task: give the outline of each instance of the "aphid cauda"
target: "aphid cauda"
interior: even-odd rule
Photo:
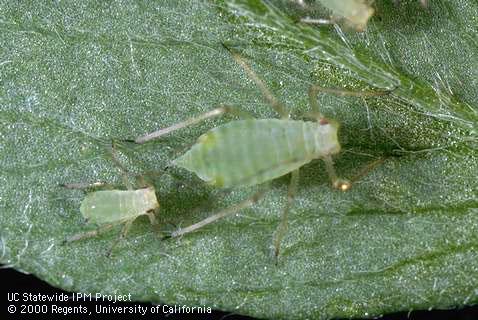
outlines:
[[[146,214],[153,226],[158,225],[154,214],[159,208],[159,204],[153,186],[148,186],[142,181],[140,188],[134,189],[126,176],[127,172],[115,157],[115,148],[113,143],[112,148],[113,160],[123,172],[123,178],[127,190],[118,189],[93,191],[88,193],[83,200],[80,207],[80,211],[83,217],[89,222],[99,226],[99,228],[91,231],[74,235],[67,238],[65,242],[71,242],[95,236],[118,225],[123,224],[119,238],[113,244],[109,252],[110,254],[118,241],[126,236],[133,222],[139,217]],[[110,188],[113,186],[103,183],[98,182],[91,184],[63,184],[64,187],[72,189],[85,189]],[[141,176],[140,180],[144,180]]]
[[[314,85],[309,88],[309,101],[315,121],[290,120],[290,115],[285,106],[276,99],[262,81],[238,53],[227,48],[235,60],[255,83],[271,106],[281,117],[280,119],[256,119],[244,111],[225,105],[198,116],[135,139],[135,143],[143,143],[210,118],[229,112],[246,119],[230,122],[212,129],[199,137],[198,141],[184,154],[173,161],[174,165],[184,168],[195,173],[203,180],[216,187],[242,187],[263,184],[286,174],[291,173],[287,202],[282,215],[281,221],[276,230],[274,240],[275,256],[279,254],[281,241],[286,233],[288,214],[298,187],[300,167],[317,158],[324,160],[333,187],[343,191],[350,189],[351,182],[337,177],[333,164],[332,156],[337,154],[341,149],[337,134],[339,126],[337,122],[326,118],[320,113],[317,98],[319,92],[333,93],[341,95],[362,96],[382,95],[389,92],[356,92],[325,88]],[[176,237],[186,234],[253,204],[261,198],[265,191],[261,190],[248,199],[234,206],[225,209],[195,224],[173,232],[171,236]]]

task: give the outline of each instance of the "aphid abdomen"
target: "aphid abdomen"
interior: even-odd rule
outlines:
[[[187,153],[175,160],[175,164],[196,173],[202,179],[212,184],[223,187],[248,186],[262,183],[284,175],[302,166],[320,155],[323,148],[322,137],[318,136],[320,125],[314,122],[272,119],[252,120],[234,121],[211,130],[200,137],[197,142]],[[336,141],[336,126],[332,131]]]
[[[91,222],[99,224],[116,223],[120,223],[146,213],[147,211],[155,209],[159,207],[154,190],[149,188],[134,190],[106,190],[89,193],[82,202],[80,210],[83,216]]]

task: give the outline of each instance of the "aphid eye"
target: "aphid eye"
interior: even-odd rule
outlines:
[[[319,121],[320,126],[321,125],[325,125],[329,124],[329,121],[327,119],[323,118],[322,117]]]

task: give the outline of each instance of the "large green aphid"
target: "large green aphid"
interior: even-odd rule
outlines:
[[[124,238],[127,234],[133,222],[139,217],[145,215],[148,217],[152,225],[158,225],[154,214],[159,208],[159,204],[153,186],[147,186],[144,181],[141,181],[141,188],[134,189],[126,176],[126,171],[116,159],[114,154],[115,150],[113,145],[113,160],[123,171],[123,176],[127,190],[116,189],[108,190],[100,190],[89,192],[83,200],[80,207],[80,211],[83,217],[90,223],[97,225],[97,229],[87,232],[74,235],[66,239],[66,243],[96,236],[101,233],[119,225],[124,225],[122,229],[118,240]],[[92,184],[64,184],[65,187],[73,189],[112,188],[111,185],[97,182]],[[118,241],[115,241],[111,248],[110,253]],[[144,180],[141,176],[139,180]]]
[[[201,179],[219,187],[237,187],[257,185],[289,173],[301,167],[314,159],[331,156],[341,151],[337,136],[338,124],[325,120],[318,122],[311,122],[275,119],[249,119],[251,120],[234,121],[211,130],[199,138],[198,142],[185,154],[172,163],[196,173]],[[344,183],[343,188],[347,188]]]
[[[290,116],[285,107],[272,95],[263,82],[237,53],[231,52],[233,57],[244,69],[261,90],[264,96],[273,108],[281,115],[281,119],[255,119],[250,115],[239,109],[224,105],[218,108],[199,116],[135,139],[136,143],[142,143],[207,119],[229,112],[247,119],[230,122],[215,128],[202,135],[189,151],[172,162],[177,165],[195,173],[203,180],[218,187],[241,187],[257,185],[270,181],[291,172],[291,178],[288,195],[288,200],[274,239],[275,252],[278,256],[281,241],[286,231],[288,213],[298,186],[300,167],[317,158],[323,159],[334,187],[345,192],[352,186],[349,181],[337,178],[331,157],[341,150],[337,134],[339,126],[337,122],[327,119],[320,114],[316,96],[320,91],[343,95],[366,96],[382,94],[385,92],[355,92],[311,86],[309,90],[310,104],[313,110],[312,115],[317,121],[308,121],[290,120]],[[263,191],[259,191],[253,197],[190,226],[172,233],[173,237],[182,235],[198,229],[203,226],[252,204],[261,198]]]

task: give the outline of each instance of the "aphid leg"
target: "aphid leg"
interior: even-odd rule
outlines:
[[[155,226],[158,225],[158,222],[155,215],[155,211],[149,211],[146,213],[148,217],[151,224],[151,225]]]
[[[188,119],[182,122],[177,123],[169,127],[164,128],[145,135],[135,139],[134,141],[139,144],[142,144],[146,142],[160,137],[170,133],[177,130],[199,123],[210,118],[216,117],[225,114],[223,113],[228,113],[245,118],[251,118],[252,116],[245,111],[238,109],[238,108],[226,105],[222,105],[217,108],[202,114],[193,118]]]
[[[189,226],[173,232],[170,237],[178,237],[188,233],[192,232],[218,220],[229,215],[232,215],[240,210],[250,206],[259,201],[264,195],[265,191],[261,190],[253,195],[253,196],[237,204],[227,208],[199,222]]]
[[[350,189],[351,187],[351,182],[347,180],[338,178],[334,167],[333,161],[331,156],[324,156],[323,159],[325,163],[327,172],[329,176],[332,183],[333,187],[342,191],[346,191]]]
[[[90,231],[76,234],[67,238],[66,238],[64,242],[67,243],[76,241],[88,238],[94,237],[102,233],[111,229],[116,224],[110,224],[101,227],[95,230]]]
[[[379,165],[385,161],[385,158],[379,158],[371,162],[361,169],[354,177],[349,180],[343,179],[338,178],[335,171],[332,158],[330,157],[324,157],[323,159],[326,165],[326,168],[333,185],[333,187],[342,191],[348,191],[356,181],[360,180],[364,176]]]
[[[386,90],[364,91],[353,91],[340,89],[330,88],[326,88],[316,85],[310,85],[308,93],[309,99],[309,103],[312,110],[312,114],[314,118],[321,119],[325,117],[320,113],[320,108],[317,99],[317,93],[326,93],[333,94],[341,96],[368,97],[376,96],[380,96],[389,94],[393,90]]]
[[[289,186],[286,205],[282,214],[281,221],[276,230],[275,234],[274,243],[275,255],[276,259],[279,255],[280,251],[281,242],[287,231],[288,225],[288,215],[298,189],[299,179],[299,168],[291,173],[291,178]]]
[[[109,257],[119,242],[126,237],[129,230],[130,230],[131,226],[134,221],[134,219],[126,221],[122,229],[121,228],[120,234],[117,238],[113,243],[109,250],[108,249],[107,256]]]
[[[358,172],[355,176],[350,179],[350,184],[352,184],[359,180],[385,161],[385,158],[381,157],[369,163]]]
[[[252,69],[249,64],[244,60],[240,54],[234,51],[223,44],[223,47],[228,50],[236,62],[243,68],[254,83],[258,86],[264,97],[269,103],[274,110],[282,117],[280,118],[289,119],[290,115],[286,108],[269,90],[265,84]]]
[[[149,211],[146,213],[148,217],[153,229],[155,233],[155,234],[160,235],[161,233],[161,229],[157,219],[156,220],[156,215],[159,211],[159,207],[154,210]],[[160,238],[162,238],[161,235]]]

